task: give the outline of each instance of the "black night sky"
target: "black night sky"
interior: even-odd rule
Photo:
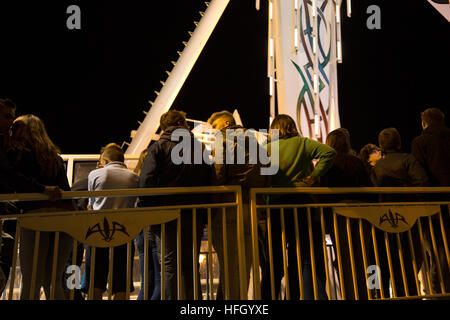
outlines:
[[[154,90],[158,91],[177,57],[194,26],[194,21],[200,19],[199,11],[205,11],[204,1],[115,1],[86,0],[30,1],[17,0],[0,2],[0,96],[13,98],[18,105],[18,114],[32,113],[42,117],[51,137],[64,153],[98,153],[100,147],[110,142],[130,141],[129,134],[144,117],[143,111],[149,108],[148,100],[155,100]],[[386,127],[397,126],[403,138],[404,148],[408,152],[412,138],[420,133],[420,121],[419,112],[431,106],[440,108],[450,118],[449,84],[450,68],[450,24],[425,0],[353,0],[353,18],[347,18],[343,9],[343,64],[339,66],[339,105],[342,126],[349,129],[355,150],[359,150],[365,143],[377,141],[378,132]],[[206,120],[213,111],[238,108],[245,126],[254,129],[267,128],[269,109],[267,69],[267,1],[261,0],[261,11],[255,11],[255,0],[231,0],[225,12],[172,107],[186,111],[189,117]],[[77,4],[81,9],[82,30],[68,30],[66,26],[67,6]],[[381,30],[367,30],[367,6],[377,4],[381,9]]]

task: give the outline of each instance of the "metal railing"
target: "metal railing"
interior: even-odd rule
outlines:
[[[381,299],[416,299],[450,297],[450,267],[449,241],[450,231],[449,200],[450,188],[257,188],[250,191],[253,259],[256,266],[253,270],[254,299],[279,299],[283,290],[287,299]],[[420,198],[414,200],[399,198],[412,195]],[[279,280],[284,277],[285,288],[280,289]],[[332,253],[327,245],[327,238],[332,240]],[[371,200],[354,200],[373,195]],[[261,261],[262,280],[257,267]],[[334,274],[338,275],[338,283],[334,281]],[[265,196],[265,201],[257,200],[261,196]],[[330,253],[337,257],[333,262]],[[337,289],[337,296],[332,290]]]
[[[68,234],[72,239],[72,265],[76,264],[77,257],[76,248],[80,242],[95,248],[110,248],[127,244],[126,299],[130,297],[131,266],[130,262],[132,241],[138,233],[150,226],[161,225],[161,252],[166,253],[166,237],[170,223],[176,220],[176,299],[184,299],[188,290],[192,295],[192,299],[200,299],[198,225],[200,216],[204,216],[207,233],[207,259],[211,262],[213,253],[217,252],[222,270],[220,284],[225,299],[245,299],[249,296],[254,299],[277,299],[284,295],[286,299],[414,299],[449,297],[450,254],[449,249],[450,221],[448,196],[450,188],[259,188],[250,190],[250,203],[244,204],[240,186],[214,187],[125,189],[98,191],[63,192],[63,200],[93,197],[122,197],[126,196],[175,197],[157,206],[89,211],[55,211],[8,215],[1,215],[0,220],[17,220],[10,280],[6,298],[13,299],[16,266],[20,235],[23,229],[36,231],[31,266],[30,298],[40,298],[34,295],[38,273],[39,238],[46,232],[53,232],[50,285],[47,297],[51,299],[57,298],[58,281],[60,275],[58,248],[63,246],[62,234]],[[1,194],[0,202],[18,202],[46,200],[43,194]],[[144,299],[148,299],[148,232],[145,233]],[[92,259],[87,299],[93,299],[96,259]],[[383,199],[378,196],[406,195],[420,195],[423,199]],[[161,298],[165,299],[168,272],[161,271]],[[213,290],[213,266],[209,262],[207,272],[208,290]],[[165,254],[160,254],[161,270],[165,270],[167,259]],[[112,299],[112,276],[108,281],[108,299]],[[354,197],[375,195],[374,199],[361,201]],[[109,257],[109,274],[113,272],[113,253]],[[188,265],[181,255],[188,251],[190,255]],[[212,195],[200,201],[194,199],[196,195]],[[189,199],[182,203],[173,202],[187,195]],[[191,286],[186,288],[185,277],[191,277]],[[323,197],[341,195],[340,201]],[[191,222],[186,226],[182,220],[184,216]],[[74,299],[74,288],[68,298]],[[189,237],[183,234],[190,228]],[[251,247],[245,246],[250,239]],[[435,195],[432,199],[423,197]],[[211,293],[207,298],[214,299]]]
[[[54,237],[53,251],[50,292],[47,298],[53,300],[58,289],[58,279],[62,277],[58,272],[58,252],[61,234],[67,234],[73,239],[72,264],[76,265],[76,249],[79,242],[93,247],[92,253],[88,299],[92,299],[93,295],[95,275],[95,248],[102,247],[111,248],[126,244],[128,257],[126,271],[127,282],[126,291],[126,299],[130,298],[131,258],[131,247],[133,239],[145,228],[156,225],[161,225],[161,253],[165,253],[167,226],[171,221],[176,221],[176,238],[177,254],[176,258],[177,298],[184,299],[182,279],[192,276],[193,288],[185,288],[193,293],[192,299],[201,299],[198,264],[199,256],[198,229],[196,225],[199,221],[198,217],[203,209],[207,220],[206,227],[208,231],[208,260],[212,262],[212,230],[214,226],[214,217],[219,215],[223,218],[221,228],[225,236],[223,240],[225,266],[228,260],[226,215],[235,214],[236,222],[237,248],[231,248],[236,252],[241,269],[233,271],[239,275],[238,286],[243,297],[247,290],[246,283],[245,248],[238,244],[243,243],[242,195],[240,186],[220,186],[216,187],[125,189],[94,191],[63,192],[62,200],[94,197],[114,197],[135,196],[158,197],[187,195],[191,196],[200,195],[204,198],[198,203],[178,204],[176,199],[159,206],[85,211],[64,211],[38,212],[0,216],[0,220],[17,220],[17,225],[14,240],[14,246],[10,279],[7,297],[13,300],[17,256],[21,231],[26,229],[35,231],[35,237],[32,264],[32,272],[29,299],[35,299],[34,290],[36,286],[38,257],[40,237],[43,232],[51,232]],[[48,198],[41,194],[0,194],[0,202],[10,201],[17,202],[43,200]],[[190,246],[192,256],[191,267],[193,275],[182,275],[182,250],[187,242]],[[192,239],[187,239],[181,231],[181,217],[188,211],[192,213],[191,217]],[[144,248],[145,254],[144,295],[144,299],[148,299],[148,232],[145,232]],[[167,280],[166,272],[161,272],[161,299],[165,298]],[[222,284],[225,298],[229,298],[230,280],[225,272],[225,280]],[[209,291],[213,288],[213,265],[209,263],[208,271]],[[166,254],[160,254],[161,270],[166,266]],[[110,276],[108,282],[108,299],[111,299],[112,277]],[[111,253],[109,257],[109,273],[112,274],[113,257]],[[69,299],[74,299],[74,288],[72,288]],[[210,195],[215,199],[203,197]]]

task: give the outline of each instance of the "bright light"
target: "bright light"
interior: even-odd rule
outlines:
[[[298,29],[299,28],[295,27],[294,32],[294,44],[297,49],[298,47]]]
[[[298,10],[298,0],[295,0],[295,10]]]
[[[273,82],[273,77],[269,77],[270,84],[269,85],[269,92],[270,96],[273,96],[273,88],[274,90],[273,85],[274,85]]]
[[[272,20],[273,18],[273,5],[271,0],[269,3],[269,19]]]
[[[314,120],[315,126],[315,133],[317,137],[320,137],[320,119],[319,115],[315,115],[315,122]]]
[[[313,79],[314,83],[314,93],[317,94],[318,90],[318,78],[317,74],[314,74],[314,79],[313,77],[314,81]]]
[[[199,257],[199,263],[202,264],[206,258],[206,255],[204,254],[200,254]]]
[[[340,61],[342,60],[342,46],[341,41],[338,40],[337,43],[337,60]]]
[[[313,53],[316,54],[317,48],[317,36],[313,36]]]
[[[316,0],[313,0],[312,3],[312,13],[313,17],[316,17],[317,11],[317,9]]]
[[[347,16],[350,17],[351,17],[351,11],[352,13],[351,8],[351,0],[347,0]]]
[[[336,4],[336,23],[340,23],[341,21],[340,11],[341,9],[340,10],[340,5],[338,4]]]
[[[269,43],[269,53],[270,57],[273,57],[274,55],[274,42],[273,38],[270,38]]]

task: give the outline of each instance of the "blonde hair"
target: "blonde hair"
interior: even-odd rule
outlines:
[[[11,130],[11,147],[18,150],[23,150],[31,152],[40,168],[42,173],[45,173],[51,177],[55,177],[57,175],[60,150],[51,140],[48,135],[44,124],[40,118],[34,115],[28,114],[19,117],[14,121]]]

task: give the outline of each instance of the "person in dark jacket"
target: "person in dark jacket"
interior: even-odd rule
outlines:
[[[349,152],[350,148],[348,137],[340,130],[334,130],[329,133],[326,139],[326,144],[336,150],[337,154],[333,165],[321,179],[320,183],[322,187],[356,187],[368,187],[372,186],[368,173],[361,159]],[[354,288],[349,248],[349,240],[347,230],[347,220],[344,216],[337,215],[337,224],[339,235],[340,252],[344,282],[345,294],[345,299],[356,299],[356,294]],[[367,291],[364,273],[365,274],[359,230],[359,224],[357,219],[349,219],[356,270],[354,270],[356,274],[358,293],[359,299],[367,299]],[[341,202],[349,203],[354,202],[364,202],[372,200],[364,195],[335,195],[321,196],[322,202],[336,203]],[[323,210],[326,214],[325,218],[330,229],[330,233],[333,244],[336,249],[336,238],[331,217],[331,211],[328,207]],[[363,225],[366,230],[366,236],[368,233],[370,224],[363,220]],[[367,247],[369,243],[368,239],[364,239]]]
[[[209,185],[210,167],[202,161],[199,165],[194,162],[194,150],[203,150],[203,144],[194,137],[187,124],[184,111],[170,110],[162,115],[160,119],[160,127],[163,131],[159,140],[153,143],[150,147],[144,162],[139,179],[139,187],[143,188],[158,187],[188,187]],[[165,225],[165,253],[161,252],[160,242],[161,238],[161,229],[153,225],[151,229],[154,235],[160,255],[164,253],[165,261],[164,271],[165,277],[165,299],[177,299],[177,221],[171,221]],[[183,289],[182,298],[187,299],[194,299],[193,259],[198,262],[198,257],[193,257],[192,210],[181,210],[181,261],[182,285]],[[177,195],[166,197],[140,197],[137,205],[141,207],[152,206],[204,203],[205,197],[201,195],[197,197],[192,195],[184,196]],[[204,225],[204,213],[198,209],[196,217],[197,252],[199,252],[200,242]],[[183,142],[187,142],[183,139],[190,141],[190,150],[183,150],[183,154],[172,151]],[[178,161],[182,156],[188,157],[189,161]],[[182,135],[175,138],[178,134]],[[201,294],[199,289],[199,298]]]
[[[61,198],[61,190],[56,186],[46,186],[37,181],[35,178],[23,175],[12,167],[7,156],[7,150],[9,146],[10,135],[9,132],[12,124],[15,118],[16,104],[8,98],[4,99],[0,99],[0,193],[28,192],[34,192],[43,193],[49,196],[49,200],[55,201]],[[0,252],[0,295],[1,295],[8,279],[12,262],[16,224],[15,220],[3,221],[2,232],[2,246]],[[14,204],[4,202],[0,204],[0,211],[4,214],[14,214],[18,213],[17,208]]]
[[[450,129],[445,126],[445,116],[443,112],[436,108],[429,108],[421,113],[421,118],[423,131],[421,135],[413,139],[411,146],[411,152],[424,168],[430,180],[430,187],[450,187]],[[447,291],[450,290],[450,267],[445,257],[445,253],[443,239],[439,219],[433,219],[433,222],[438,252],[438,257],[436,257],[434,251],[430,252],[430,270],[432,280],[433,278],[431,291],[437,293],[441,292],[436,261],[439,261]],[[448,206],[442,205],[441,207],[442,217],[447,238],[447,242],[450,243],[450,219]],[[436,194],[432,196],[434,201],[449,200],[449,195]],[[425,224],[425,228],[428,232],[428,224]]]
[[[9,160],[16,171],[20,172],[25,176],[33,177],[37,181],[44,185],[56,185],[63,190],[70,191],[69,185],[63,161],[59,155],[60,151],[49,138],[42,120],[36,116],[28,114],[17,118],[11,128],[11,141],[8,153]],[[53,263],[53,253],[55,237],[55,232],[40,232],[36,277],[35,293],[30,293],[32,277],[35,241],[35,232],[22,227],[20,241],[20,264],[22,275],[22,286],[20,296],[20,300],[39,299],[41,286],[44,288],[46,298],[50,299],[50,288]],[[64,269],[64,265],[68,258],[72,248],[73,240],[68,234],[61,232],[59,237],[56,270],[55,299],[68,299],[64,292],[62,281]],[[60,211],[73,209],[71,201],[32,201],[20,203],[20,207],[23,213]]]
[[[237,124],[232,114],[227,111],[221,111],[212,114],[208,122],[216,132],[216,139],[222,139],[222,154],[218,153],[219,147],[217,140],[213,151],[214,161],[211,181],[213,185],[240,185],[242,189],[242,200],[244,228],[245,271],[247,277],[246,281],[247,289],[249,283],[252,253],[250,220],[249,189],[253,187],[263,187],[268,186],[269,178],[261,174],[262,165],[258,163],[250,164],[250,147],[245,147],[257,143],[254,136],[241,126]],[[228,267],[228,284],[225,280],[225,252],[223,242],[223,233],[222,229],[223,223],[221,211],[214,212],[212,219],[212,242],[217,253],[220,267],[220,278],[217,293],[217,299],[247,299],[247,295],[241,296],[239,277],[241,273],[237,247],[237,221],[235,208],[227,207],[226,212],[226,230]],[[214,199],[218,202],[234,202],[235,198],[230,198],[226,195],[220,195]],[[243,161],[239,162],[239,150],[243,151]],[[234,161],[230,161],[226,156],[234,154]],[[223,162],[217,161],[218,157],[222,157]],[[229,296],[225,296],[228,288]],[[240,144],[245,141],[245,145]]]
[[[429,179],[424,169],[413,155],[401,152],[401,138],[399,132],[394,128],[388,128],[381,131],[379,135],[379,143],[382,153],[382,158],[378,161],[373,169],[372,180],[376,187],[424,187],[429,186]],[[397,292],[397,296],[406,295],[406,291],[402,280],[402,276],[396,240],[394,234],[388,234],[389,243],[391,250],[394,277],[393,286],[395,285]],[[418,267],[421,265],[423,256],[420,247],[428,245],[419,241],[419,235],[416,224],[410,230],[412,234],[414,253]],[[405,267],[407,283],[410,295],[418,294],[419,290],[416,286],[415,277],[412,267]],[[418,201],[414,195],[394,195],[389,194],[381,196],[384,202]],[[402,233],[400,237],[403,250],[403,257],[405,262],[411,266],[412,257],[410,253],[408,240],[406,234]],[[389,279],[389,271],[388,262],[384,259],[381,263],[381,270],[384,288],[384,292],[389,292],[389,288],[387,279]],[[384,244],[384,235],[377,228],[377,235],[378,247],[382,253],[382,257],[386,257],[386,247]]]

